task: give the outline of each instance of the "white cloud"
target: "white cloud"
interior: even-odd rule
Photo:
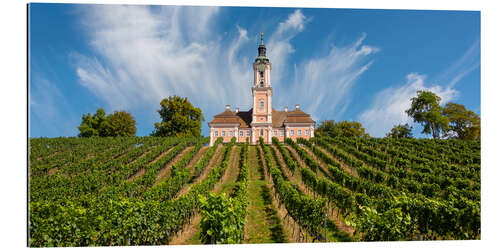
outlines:
[[[425,76],[414,73],[407,75],[407,82],[403,85],[399,87],[390,87],[383,90],[376,94],[373,102],[368,109],[361,114],[360,117],[361,122],[371,136],[379,137],[383,137],[394,125],[408,123],[413,124],[412,120],[407,115],[404,111],[410,108],[411,102],[411,98],[416,96],[416,91],[421,90],[430,91],[441,97],[441,104],[445,103],[454,99],[458,96],[459,92],[451,87],[443,88],[438,85],[426,86],[425,81]]]
[[[248,42],[247,31],[236,25],[237,35],[234,39],[220,36],[211,32],[215,16],[220,10],[216,7],[185,7],[163,6],[159,8],[144,6],[117,6],[93,5],[84,11],[85,24],[90,37],[90,44],[95,53],[93,57],[76,53],[72,56],[76,62],[76,71],[81,85],[86,87],[98,97],[106,102],[110,109],[146,110],[156,110],[161,99],[173,95],[188,97],[194,104],[202,109],[207,119],[224,108],[224,104],[250,104],[249,84],[251,65],[250,59],[236,56],[241,46]]]
[[[366,71],[370,66],[372,62],[369,58],[380,50],[375,47],[362,44],[366,36],[364,33],[360,38],[351,44],[344,47],[339,47],[333,46],[325,56],[311,59],[301,63],[295,67],[295,78],[291,85],[282,88],[282,90],[291,93],[281,98],[281,102],[284,103],[291,100],[300,102],[302,109],[311,113],[314,119],[318,120],[318,118],[327,117],[335,119],[342,116],[350,102],[350,92],[362,73]]]
[[[458,98],[459,92],[454,87],[461,79],[480,66],[480,44],[478,39],[471,46],[459,59],[432,80],[426,82],[425,76],[414,73],[408,75],[406,84],[399,87],[390,87],[377,93],[371,106],[360,115],[360,119],[363,125],[372,136],[383,137],[395,125],[403,123],[407,123],[415,125],[405,112],[409,107],[411,103],[410,98],[415,97],[418,90],[426,90],[434,93],[441,97],[441,105]],[[420,130],[415,130],[415,132],[420,132]]]

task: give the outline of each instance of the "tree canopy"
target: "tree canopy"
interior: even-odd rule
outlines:
[[[451,102],[448,102],[442,110],[442,114],[449,120],[449,131],[448,135],[450,138],[467,139],[472,140],[479,139],[480,135],[480,117],[472,111],[466,109],[464,105],[459,104]]]
[[[405,124],[400,124],[393,127],[390,132],[386,134],[386,137],[391,138],[412,138],[413,136],[411,130],[412,132],[412,127],[407,123]]]
[[[334,137],[338,136],[353,137],[369,137],[369,134],[365,132],[365,130],[360,122],[352,121],[351,122],[347,121],[342,121],[337,123],[332,120],[326,120],[321,122],[315,130],[315,134],[318,136],[327,136]]]
[[[420,123],[424,126],[422,133],[427,134],[432,134],[433,138],[440,138],[441,134],[446,132],[448,129],[448,119],[441,114],[441,108],[439,104],[441,98],[432,92],[428,91],[417,91],[417,97],[411,98],[411,106],[406,112],[408,116],[412,117],[414,122]]]
[[[114,136],[134,136],[136,133],[136,128],[135,121],[132,115],[127,112],[123,111],[116,111],[112,114],[107,116],[103,108],[97,109],[95,114],[91,115],[90,113],[82,116],[82,120],[81,124],[78,128],[80,132],[78,136],[81,137],[98,137]]]
[[[189,102],[187,98],[183,98],[178,96],[170,96],[170,97],[163,99],[160,104],[161,107],[158,111],[162,120],[161,122],[153,124],[155,128],[151,135],[156,136],[165,136],[188,137],[192,136],[197,137],[201,136],[201,124],[204,119],[201,109],[195,107]]]

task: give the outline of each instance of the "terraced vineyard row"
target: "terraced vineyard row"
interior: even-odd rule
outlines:
[[[212,147],[206,146],[208,138],[194,139],[135,137],[131,138],[74,138],[30,139],[29,198],[29,232],[30,246],[91,246],[173,244],[198,244],[203,236],[200,226],[200,197],[207,197],[209,192],[225,193],[238,201],[238,208],[247,220],[236,221],[237,242],[256,243],[281,242],[325,242],[367,240],[466,239],[480,239],[480,143],[448,140],[321,138],[294,141],[287,139],[284,144],[273,138],[273,145],[255,145],[216,142]]]

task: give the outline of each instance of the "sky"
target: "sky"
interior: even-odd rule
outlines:
[[[383,137],[394,125],[408,123],[414,127],[413,134],[418,137],[430,137],[419,132],[423,129],[404,113],[418,90],[429,90],[440,96],[442,105],[450,101],[462,104],[481,116],[480,95],[480,11],[384,10],[309,8],[147,6],[140,5],[29,4],[29,63],[29,137],[77,136],[82,114],[93,113],[101,106],[108,113],[124,109],[136,118],[138,136],[149,135],[160,118],[158,111],[162,99],[172,95],[186,97],[195,106],[201,108],[204,116],[202,135],[208,135],[208,123],[215,114],[222,112],[226,104],[245,110],[251,109],[252,64],[256,56],[262,31],[272,67],[273,107],[281,111],[285,105],[292,108],[297,104],[318,123],[324,120],[336,120],[360,121],[371,136]]]

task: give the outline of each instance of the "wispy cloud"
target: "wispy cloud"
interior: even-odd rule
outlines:
[[[91,39],[90,44],[96,53],[92,56],[74,53],[76,70],[80,83],[106,102],[111,109],[141,109],[156,110],[161,99],[173,95],[189,97],[190,101],[201,108],[208,117],[221,110],[224,104],[250,104],[249,85],[251,62],[248,58],[242,58],[235,56],[242,45],[248,42],[247,31],[239,26],[234,27],[238,35],[234,38],[222,38],[209,32],[212,28],[215,17],[219,10],[217,7],[182,7],[164,6],[157,9],[145,6],[110,6],[94,5],[85,9],[84,19],[88,22],[86,27]]]
[[[426,76],[413,73],[408,75],[407,76],[407,82],[403,85],[399,87],[390,87],[383,90],[376,94],[373,102],[367,110],[360,115],[360,120],[363,125],[371,136],[379,137],[383,137],[394,125],[408,123],[413,124],[412,120],[407,115],[404,111],[410,108],[411,103],[410,99],[416,96],[416,92],[419,90],[431,91],[441,97],[441,103],[445,103],[452,100],[458,96],[459,92],[451,88],[442,88],[440,85],[426,86],[425,81]]]
[[[411,103],[410,99],[416,96],[416,92],[419,90],[431,91],[441,97],[441,104],[444,104],[455,99],[459,96],[460,92],[453,87],[464,77],[478,67],[480,63],[479,58],[479,41],[475,41],[472,45],[458,60],[431,81],[426,81],[426,76],[415,73],[408,74],[406,83],[396,87],[390,87],[382,90],[376,94],[370,107],[360,114],[359,118],[371,136],[382,137],[395,125],[403,123],[413,124],[412,120],[406,115],[405,111],[410,107]]]
[[[300,100],[302,106],[313,115],[314,119],[320,119],[326,117],[335,119],[342,116],[350,102],[350,94],[358,79],[370,66],[373,62],[371,56],[380,50],[375,47],[362,44],[367,35],[363,33],[360,38],[347,46],[341,47],[334,46],[322,57],[313,58],[300,63],[295,68],[295,78],[291,85],[287,87],[291,95],[286,95],[286,99],[282,97],[281,102],[289,102],[292,100]]]
[[[252,59],[242,55],[241,49],[250,42],[246,28],[234,25],[234,34],[221,36],[207,31],[214,29],[219,8],[197,7],[179,7],[165,6],[158,9],[145,6],[98,6],[86,7],[84,18],[94,55],[73,54],[76,70],[80,83],[108,104],[108,109],[125,109],[139,112],[156,109],[161,99],[174,94],[188,97],[194,104],[202,109],[207,120],[222,110],[225,103],[249,108],[251,103]],[[350,101],[349,94],[360,75],[368,69],[372,63],[371,56],[380,49],[364,44],[365,34],[351,44],[343,47],[333,46],[321,56],[295,62],[295,69],[289,73],[285,71],[292,61],[290,55],[294,53],[293,38],[305,30],[312,17],[306,17],[301,10],[295,10],[279,23],[266,42],[269,57],[273,65],[271,80],[276,91],[282,94],[275,95],[274,107],[280,109],[291,101],[300,103],[303,109],[311,113],[315,119],[333,115],[342,115]],[[149,116],[156,117],[152,111]]]

